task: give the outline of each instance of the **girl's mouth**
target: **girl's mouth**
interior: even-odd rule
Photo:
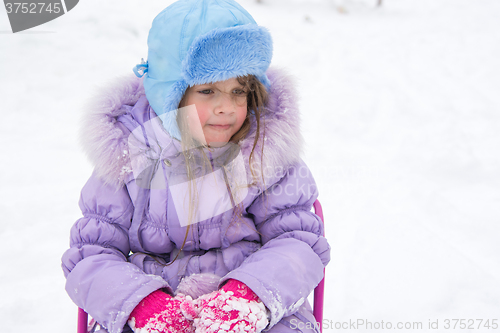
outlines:
[[[229,129],[231,125],[228,124],[224,125],[213,124],[209,124],[210,127],[214,129],[220,130],[224,130]]]

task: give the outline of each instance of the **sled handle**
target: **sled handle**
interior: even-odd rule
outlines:
[[[323,277],[323,278],[316,288],[314,289],[313,312],[316,321],[316,325],[319,325],[319,329],[322,333],[323,310],[324,298],[324,289],[325,277]],[[315,214],[319,216],[324,225],[324,219],[323,214],[322,207],[319,201],[320,200],[316,200],[313,205]],[[325,235],[323,227],[323,236]],[[324,276],[325,276],[325,268],[324,270]]]
[[[77,333],[87,333],[88,327],[88,315],[83,309],[79,308],[78,309]]]

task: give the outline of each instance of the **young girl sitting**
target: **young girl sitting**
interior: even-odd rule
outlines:
[[[148,61],[135,67],[136,77],[122,80],[103,94],[92,109],[84,125],[85,148],[95,166],[95,171],[82,190],[80,202],[83,217],[76,222],[71,230],[70,247],[63,256],[62,265],[67,280],[66,289],[72,300],[92,316],[109,333],[126,331],[143,332],[274,332],[314,331],[316,326],[306,298],[323,277],[323,270],[329,259],[329,246],[323,235],[323,222],[310,210],[318,193],[313,178],[299,156],[302,147],[295,93],[287,77],[278,71],[268,70],[272,55],[272,40],[267,30],[259,26],[245,10],[232,0],[181,0],[164,9],[154,20],[148,38]]]

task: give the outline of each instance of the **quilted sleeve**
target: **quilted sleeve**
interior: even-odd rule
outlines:
[[[257,198],[247,211],[252,214],[263,244],[262,248],[251,255],[237,268],[224,277],[223,281],[232,278],[243,282],[255,292],[271,312],[270,326],[274,325],[282,318],[292,314],[303,304],[307,297],[323,278],[323,271],[330,259],[330,247],[327,241],[323,236],[323,224],[320,218],[311,211],[312,206],[318,195],[316,184],[308,168],[304,163],[300,162],[288,170],[285,176]]]
[[[157,276],[145,274],[141,269],[126,261],[130,250],[129,246],[128,231],[134,211],[132,202],[125,186],[118,188],[104,183],[94,173],[82,190],[79,204],[83,215],[72,227],[70,237],[70,247],[64,254],[62,258],[62,268],[67,279],[66,286],[66,291],[75,304],[85,310],[111,333],[117,333],[121,332],[131,312],[141,300],[155,290],[168,286],[164,280]]]

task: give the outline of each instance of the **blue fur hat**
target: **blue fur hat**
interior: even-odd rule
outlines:
[[[145,93],[152,108],[162,120],[164,126],[171,136],[180,140],[180,133],[176,120],[178,106],[186,90],[189,86],[220,81],[250,74],[254,75],[268,88],[269,81],[265,73],[270,64],[272,56],[272,42],[270,34],[265,28],[258,26],[249,13],[233,0],[180,0],[166,8],[154,19],[148,38],[148,63],[136,66],[134,71],[139,75],[145,73],[144,83]]]

